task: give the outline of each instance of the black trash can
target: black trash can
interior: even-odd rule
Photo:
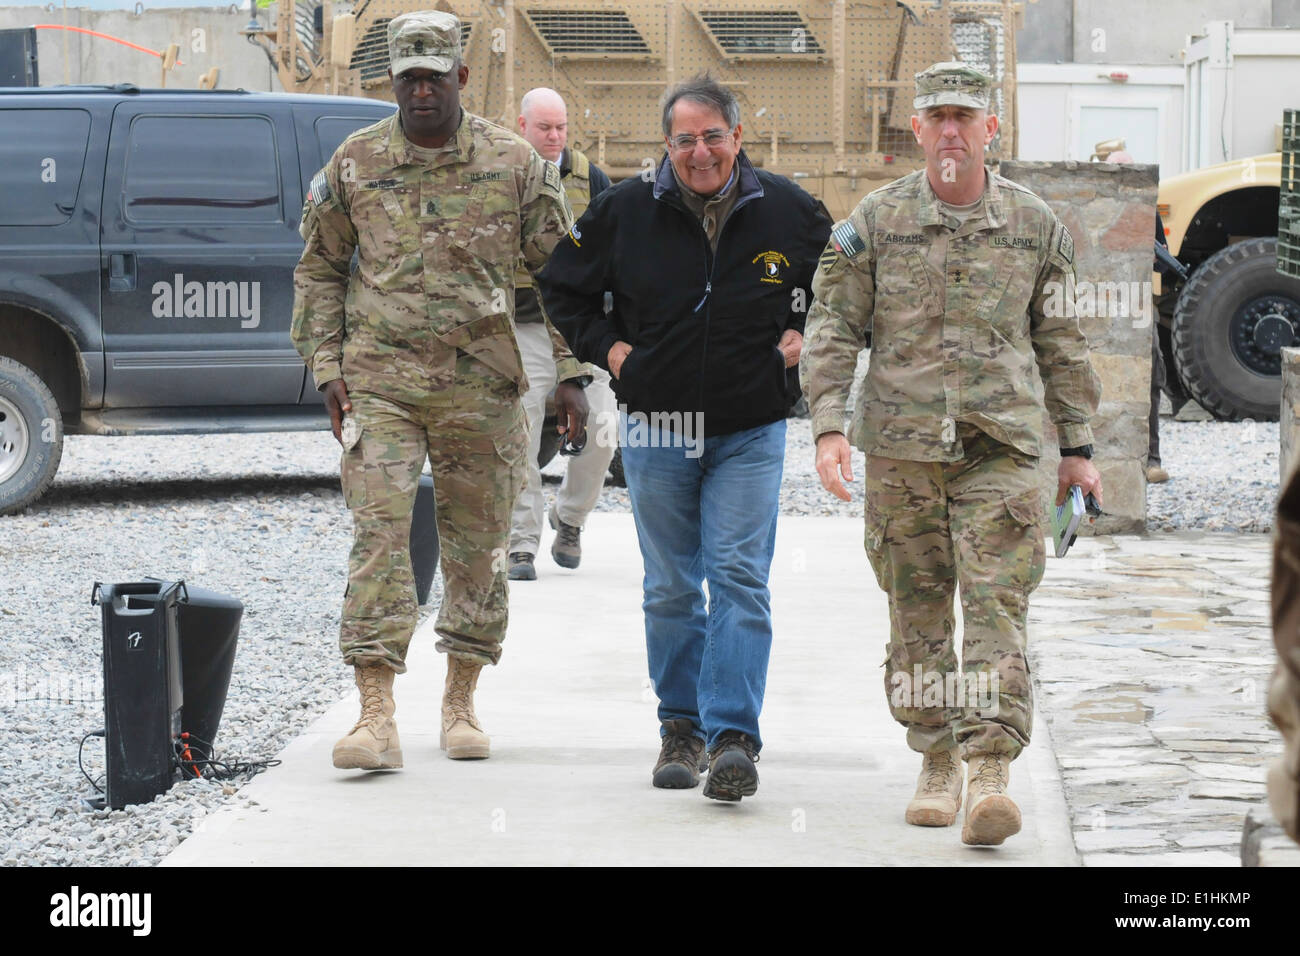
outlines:
[[[152,800],[154,796],[169,789],[176,779],[173,742],[181,730],[183,693],[180,669],[178,603],[185,590],[182,582],[150,581],[93,586],[92,603],[100,604],[102,612],[106,770],[106,804],[113,809]]]
[[[427,602],[438,565],[440,553],[440,545],[437,528],[433,478],[429,475],[421,475],[413,511],[410,542],[410,553],[418,604],[424,606]]]

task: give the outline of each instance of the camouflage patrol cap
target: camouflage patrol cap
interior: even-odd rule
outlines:
[[[393,18],[388,25],[388,41],[391,71],[395,75],[409,69],[426,69],[441,73],[450,72],[461,56],[460,32],[461,24],[457,17],[449,13],[426,10],[406,13]]]
[[[943,105],[954,105],[982,109],[989,108],[992,81],[990,77],[960,62],[951,61],[938,63],[915,75],[915,89],[914,108],[918,110]]]

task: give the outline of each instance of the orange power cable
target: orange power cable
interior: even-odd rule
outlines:
[[[35,24],[33,29],[59,29],[82,33],[99,38],[107,39],[129,47],[138,51],[144,52],[161,58],[163,53],[136,44],[116,36],[80,27],[54,24]],[[176,65],[185,65],[178,57]]]

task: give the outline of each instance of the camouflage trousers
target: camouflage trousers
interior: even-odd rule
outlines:
[[[512,506],[523,485],[527,431],[522,406],[513,384],[463,368],[477,364],[462,355],[447,403],[414,408],[370,393],[352,393],[353,414],[361,429],[356,447],[342,454],[342,489],[355,523],[339,645],[347,664],[384,662],[400,673],[418,618],[409,546],[413,505],[424,460],[429,459],[433,474],[444,588],[436,625],[438,650],[487,664],[497,664],[508,623],[507,552]]]
[[[920,753],[959,746],[963,760],[973,753],[996,752],[1015,757],[1030,740],[1032,713],[1030,678],[1026,657],[1028,597],[1040,581],[1045,567],[1044,508],[1036,459],[1000,443],[970,425],[959,429],[966,457],[952,463],[903,461],[868,455],[866,467],[866,548],[879,584],[889,597],[891,639],[887,647],[885,685],[893,717],[906,727],[909,746]],[[954,645],[954,593],[959,585],[963,620],[963,644],[960,670]]]

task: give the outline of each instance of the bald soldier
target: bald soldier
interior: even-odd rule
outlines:
[[[1025,655],[1028,598],[1044,573],[1044,510],[1037,478],[1045,404],[1062,446],[1056,500],[1074,483],[1101,499],[1101,479],[1091,461],[1091,427],[1101,388],[1076,319],[1046,305],[1054,290],[1057,302],[1073,274],[1073,243],[1067,230],[1038,196],[984,168],[984,151],[997,132],[997,118],[988,112],[991,79],[959,63],[940,63],[917,75],[912,130],[925,155],[925,167],[867,195],[847,219],[836,224],[814,279],[800,374],[810,403],[818,473],[825,488],[846,501],[852,473],[844,413],[858,355],[870,343],[870,365],[847,433],[867,455],[865,495],[866,548],[878,582],[889,598],[890,630],[885,677],[892,715],[907,728],[907,744],[923,755],[920,780],[904,817],[915,826],[949,826],[961,805],[963,759],[968,776],[963,843],[995,846],[1020,829],[1020,811],[1008,793],[1010,763],[1031,740],[1031,688]],[[959,585],[964,627],[961,672],[954,643],[953,593]],[[1036,390],[1034,367],[1042,378],[1042,399]]]
[[[444,591],[436,628],[448,666],[441,720],[441,745],[453,759],[488,757],[489,740],[474,712],[473,695],[481,667],[498,662],[507,622],[506,556],[511,508],[524,480],[527,437],[521,396],[528,388],[511,319],[516,263],[537,272],[571,226],[558,171],[515,134],[462,110],[459,97],[470,72],[461,61],[459,21],[451,14],[425,11],[396,16],[387,27],[396,115],[349,136],[312,181],[301,226],[306,245],[296,272],[292,336],[324,395],[336,439],[342,443],[342,487],[355,527],[339,640],[344,659],[354,668],[361,699],[361,719],[332,751],[336,768],[387,769],[403,766],[393,696],[394,675],[401,673],[418,614],[408,548],[412,507],[423,462],[428,458],[434,474]],[[563,408],[560,415],[580,429],[583,409]]]
[[[529,273],[522,268],[517,275],[515,315],[517,339],[531,387],[523,398],[529,427],[528,481],[513,509],[509,576],[511,580],[536,580],[534,560],[541,540],[544,503],[538,458],[547,398],[553,387],[556,393],[585,386],[590,416],[602,426],[588,429],[588,443],[581,453],[568,459],[567,468],[548,519],[555,534],[551,548],[552,559],[563,568],[577,569],[581,560],[581,529],[599,499],[609,465],[617,445],[617,410],[607,371],[585,364],[577,374],[570,367],[575,361],[563,339],[546,318]],[[575,222],[609,183],[609,178],[580,151],[567,146],[568,124],[566,104],[556,91],[538,87],[523,95],[518,121],[519,133],[547,160],[558,164],[565,193]]]

